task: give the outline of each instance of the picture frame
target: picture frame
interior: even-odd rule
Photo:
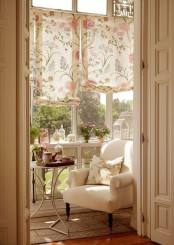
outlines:
[[[39,143],[42,144],[46,143],[50,143],[50,138],[49,129],[47,128],[41,128],[40,130]]]

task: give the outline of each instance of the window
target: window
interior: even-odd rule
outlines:
[[[127,94],[120,91],[130,91],[133,87],[133,40],[134,32],[132,19],[115,18],[109,17],[67,13],[56,11],[43,10],[36,8],[32,8],[31,15],[31,41],[30,45],[31,49],[30,67],[32,71],[31,80],[33,83],[33,96],[32,100],[33,106],[33,123],[37,124],[42,128],[49,128],[51,137],[62,123],[67,136],[71,131],[79,138],[78,126],[83,123],[100,124],[104,124],[110,128],[112,137],[132,138],[132,126],[123,117],[128,112],[132,113],[133,109],[130,101],[127,100]],[[84,0],[78,0],[77,11],[91,11],[86,7],[83,9]],[[53,8],[49,1],[42,1],[42,6]],[[33,0],[33,5],[40,6],[39,0]],[[101,1],[106,9],[107,1]],[[126,99],[123,103],[123,93]],[[124,136],[119,128],[122,127]],[[121,120],[125,122],[120,126]],[[117,95],[122,94],[122,99]],[[57,4],[64,1],[56,1]],[[71,6],[70,2],[66,6]],[[91,3],[87,5],[93,6]]]
[[[32,0],[32,6],[37,7],[47,8],[51,9],[64,10],[68,11],[72,11],[72,0],[51,0],[53,1],[49,0]]]
[[[77,5],[77,9],[75,9],[74,2],[71,0],[32,0],[32,6],[35,7],[46,8],[50,9],[67,11],[76,12],[83,12],[87,13],[96,14],[106,15],[107,13],[107,0],[95,0],[95,4],[93,4],[93,0],[76,0],[75,3],[76,7]]]
[[[78,12],[82,12],[96,14],[106,15],[107,13],[107,0],[95,0],[95,4],[94,5],[94,0],[77,0],[77,10]]]
[[[33,118],[32,123],[38,127],[39,128],[47,128],[49,129],[50,141],[53,141],[53,135],[56,130],[56,129],[60,129],[61,125],[61,123],[66,130],[65,133],[66,137],[71,131],[72,126],[71,123],[72,120],[71,115],[71,106],[49,106],[40,105],[42,106],[37,106],[33,107]]]
[[[133,139],[133,91],[126,91],[128,92],[124,92],[113,94],[112,108],[113,128],[113,138],[129,139]]]
[[[102,16],[108,14],[107,7],[107,0],[79,0],[75,1],[67,0],[33,0],[33,7],[31,11],[30,32],[30,48],[31,90],[31,108],[32,106],[31,119],[32,123],[40,128],[45,128],[49,129],[50,142],[56,142],[56,137],[60,135],[55,133],[63,124],[66,140],[71,132],[76,136],[77,141],[83,140],[79,130],[81,124],[89,124],[99,126],[107,125],[112,133],[108,136],[112,138],[133,139],[133,102],[133,71],[133,20],[129,19],[117,18]],[[67,171],[61,173],[61,186],[59,186],[59,191],[66,188],[65,180],[68,174]],[[91,150],[82,151],[82,162],[89,163],[89,154]],[[49,187],[51,173],[49,171],[45,174],[47,187]],[[91,136],[91,141],[96,140],[95,134]],[[75,155],[74,151],[68,150],[68,154]],[[77,10],[72,4],[77,3]],[[54,11],[54,9],[63,11]],[[84,14],[85,13],[90,13],[90,15]],[[121,92],[125,90],[129,91]]]
[[[77,108],[77,127],[78,129],[81,124],[88,124],[100,126],[105,125],[106,121],[105,119],[106,109],[106,94],[94,92],[86,91],[82,92],[81,92],[80,98],[81,96],[81,102],[79,106]]]
[[[134,17],[134,0],[95,0],[95,5],[93,0],[46,0],[32,0],[32,6],[35,7],[46,8],[54,10],[66,11],[75,12],[88,13],[93,14],[106,15],[110,12],[107,8],[108,4],[112,4],[112,16],[119,16],[123,17],[132,18]]]

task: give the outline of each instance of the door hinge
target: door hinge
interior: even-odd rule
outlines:
[[[141,212],[141,218],[140,216],[141,222],[142,224],[145,220],[143,212]]]
[[[141,134],[141,141],[142,143],[146,140],[145,139],[143,132]]]
[[[143,60],[141,62],[141,69],[143,70],[145,68],[145,64]]]

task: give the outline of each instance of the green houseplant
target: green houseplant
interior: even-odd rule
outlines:
[[[83,125],[80,125],[80,134],[83,136],[85,143],[89,143],[88,142],[91,136],[91,132],[93,127],[92,125],[85,124],[81,124]]]
[[[31,148],[32,156],[32,161],[35,161],[36,159],[37,164],[41,164],[43,162],[42,158],[43,156],[43,152],[48,150],[42,145],[37,143],[33,143],[35,144],[32,144]]]
[[[100,142],[103,142],[104,141],[104,137],[110,133],[110,131],[108,127],[104,126],[94,126],[93,128],[93,132]]]
[[[40,132],[39,128],[38,128],[34,126],[30,126],[30,143],[33,144],[35,139],[38,137],[39,137],[40,133]]]

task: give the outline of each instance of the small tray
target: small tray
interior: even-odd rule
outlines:
[[[62,162],[61,160],[57,160],[57,161],[47,164],[44,165],[47,167],[52,167],[65,166],[74,165],[74,161],[72,160],[67,161],[69,162]]]

